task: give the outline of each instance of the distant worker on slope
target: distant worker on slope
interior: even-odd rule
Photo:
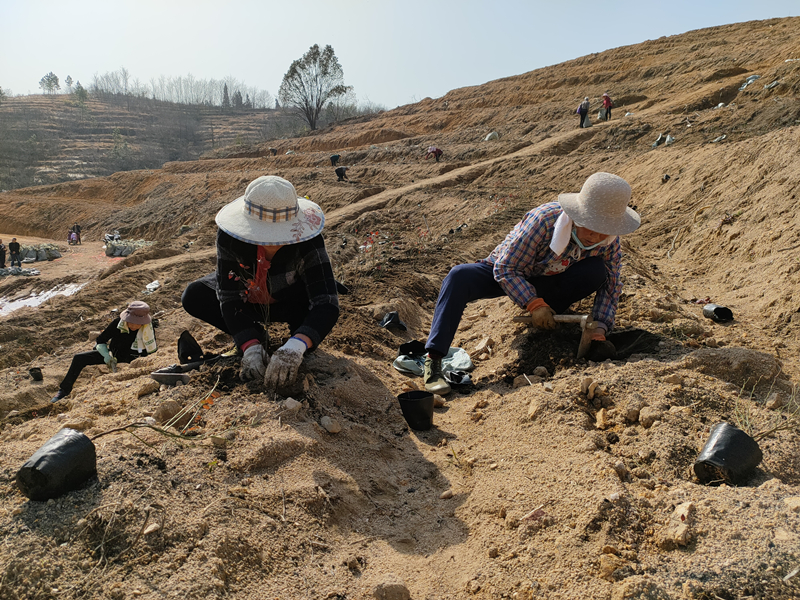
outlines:
[[[320,344],[339,319],[339,306],[337,286],[323,237],[324,213],[314,202],[297,196],[294,186],[288,180],[275,176],[261,176],[249,184],[244,195],[223,207],[215,217],[218,228],[216,245],[217,257],[216,271],[188,285],[182,296],[182,304],[187,313],[231,335],[242,356],[240,377],[243,381],[261,380],[268,389],[294,382],[305,353]],[[266,326],[272,323],[287,323],[291,337],[269,357],[270,341]]]
[[[438,394],[449,394],[450,386],[442,374],[442,359],[449,351],[466,305],[480,299],[507,296],[518,306],[530,312],[534,326],[544,330],[557,327],[552,315],[564,312],[574,303],[595,293],[592,317],[599,325],[592,333],[593,340],[604,341],[606,333],[613,328],[622,286],[620,275],[622,253],[619,236],[632,232],[640,226],[640,216],[628,206],[632,190],[625,180],[616,175],[600,172],[589,176],[579,193],[560,194],[557,201],[544,204],[528,212],[488,257],[475,263],[458,265],[452,268],[442,283],[426,345],[427,355],[424,365],[424,382],[426,390]]]
[[[607,92],[602,95],[603,108],[605,109],[605,113],[604,117],[606,121],[610,120],[611,116],[611,109],[613,106],[613,102],[608,93]]]
[[[73,226],[71,230],[71,231],[75,233],[76,235],[77,244],[81,244],[81,226],[76,222]]]
[[[57,402],[70,394],[77,379],[85,366],[105,364],[115,372],[117,363],[128,363],[139,357],[154,353],[157,349],[149,305],[141,301],[133,301],[128,306],[96,339],[96,344],[93,350],[76,354],[66,375],[59,385],[59,390],[50,402]]]
[[[350,168],[346,166],[342,166],[335,169],[335,173],[337,176],[337,181],[342,181],[349,180],[346,174],[346,171]]]
[[[13,267],[15,262],[17,263],[17,266],[21,268],[21,264],[20,253],[21,249],[16,237],[13,237],[11,241],[8,245],[8,249],[10,256],[10,266]]]
[[[590,104],[589,98],[585,97],[583,101],[578,107],[577,111],[576,111],[580,118],[579,128],[584,128],[587,117],[589,112]]]
[[[2,239],[0,239],[0,268],[5,268],[6,250],[6,245],[2,243]]]
[[[430,156],[434,156],[436,162],[439,162],[440,158],[443,154],[442,150],[435,146],[429,146],[425,158],[426,160],[430,158]]]
[[[335,167],[336,167],[337,164],[340,158],[340,154],[334,154],[330,156],[331,165]]]

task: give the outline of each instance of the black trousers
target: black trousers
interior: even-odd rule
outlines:
[[[184,308],[188,314],[217,328],[226,333],[231,334],[224,319],[215,290],[204,284],[201,279],[189,284],[183,293],[181,300]],[[302,325],[309,312],[308,299],[304,296],[269,305],[269,322],[287,323],[292,334]]]
[[[6,254],[5,250],[1,250],[3,251],[0,251],[0,268],[5,268],[5,262]]]
[[[98,352],[93,350],[76,354],[73,358],[71,365],[66,375],[60,384],[60,389],[68,393],[72,391],[74,384],[84,367],[91,365],[95,365],[104,364],[105,358]]]

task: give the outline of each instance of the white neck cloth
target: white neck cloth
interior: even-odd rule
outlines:
[[[554,226],[554,232],[549,247],[555,254],[560,256],[563,253],[570,241],[571,233],[573,224],[573,220],[568,216],[566,212],[562,211]]]
[[[574,221],[568,216],[566,212],[562,211],[554,226],[554,232],[549,247],[559,257],[570,243]],[[590,247],[589,249],[609,244],[616,236],[610,235],[600,242]]]

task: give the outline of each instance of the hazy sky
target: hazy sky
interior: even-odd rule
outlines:
[[[0,0],[0,87],[16,94],[39,93],[38,81],[51,70],[63,81],[68,75],[88,87],[94,75],[125,68],[144,84],[161,75],[176,77],[191,74],[198,79],[222,79],[228,75],[276,96],[283,76],[293,59],[300,58],[312,44],[332,45],[344,69],[345,83],[354,86],[359,101],[369,100],[389,108],[430,97],[440,97],[450,90],[525,72],[595,52],[710,26],[800,14],[800,0],[642,0],[635,2],[572,0],[295,0],[127,0]]]

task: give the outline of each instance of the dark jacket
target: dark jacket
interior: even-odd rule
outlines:
[[[143,349],[141,353],[137,351],[132,350],[131,347],[137,335],[137,331],[129,331],[129,333],[125,333],[118,329],[120,318],[116,317],[96,339],[97,344],[107,344],[114,357],[120,362],[129,362],[141,356],[147,356],[147,351]]]
[[[20,246],[19,242],[10,242],[8,245],[8,249],[10,254],[19,254],[20,252]]]
[[[315,346],[319,345],[337,322],[339,314],[338,294],[331,264],[322,235],[318,235],[304,242],[283,246],[271,260],[267,277],[267,289],[276,303],[299,303],[309,308],[302,325],[293,333],[307,335]],[[268,306],[244,301],[248,282],[254,281],[257,270],[257,246],[234,238],[218,229],[217,242],[216,288],[222,315],[229,330],[238,346],[252,339],[262,339],[263,333],[254,328],[253,321],[268,321]]]

